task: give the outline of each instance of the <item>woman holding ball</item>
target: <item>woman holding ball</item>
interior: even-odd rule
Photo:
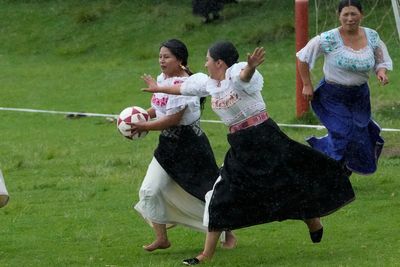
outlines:
[[[157,119],[146,122],[131,123],[132,133],[147,131],[161,131],[159,138],[159,143],[141,186],[139,193],[140,200],[134,207],[149,223],[153,228],[157,239],[151,243],[142,247],[149,252],[159,249],[165,249],[171,246],[166,232],[168,227],[178,224],[184,225],[204,232],[208,229],[202,224],[205,202],[205,195],[212,187],[219,174],[219,169],[215,161],[214,155],[207,137],[200,127],[199,121],[201,113],[201,103],[205,100],[195,96],[180,96],[161,93],[154,93],[151,100],[151,106],[148,110],[150,117]],[[157,84],[161,86],[170,86],[182,83],[192,74],[187,67],[188,51],[184,43],[176,39],[171,39],[161,44],[159,52],[159,62],[162,72],[157,78]],[[226,247],[232,246],[235,241],[233,234],[229,232],[226,237]]]
[[[149,76],[143,76],[148,86],[144,91],[188,95],[211,96],[212,109],[228,127],[229,132],[227,136],[230,147],[226,155],[220,176],[214,185],[213,190],[207,193],[204,223],[209,227],[203,251],[195,257],[182,261],[186,265],[196,265],[213,257],[218,239],[222,231],[232,230],[259,224],[290,219],[302,220],[307,225],[312,243],[317,243],[321,241],[324,229],[319,219],[350,203],[354,198],[353,189],[340,163],[311,148],[296,142],[285,135],[268,115],[261,92],[264,83],[263,76],[255,69],[264,62],[265,52],[263,48],[256,48],[253,53],[248,55],[247,62],[237,63],[239,55],[233,43],[224,41],[215,43],[208,49],[205,66],[210,76],[200,73],[192,75],[181,84],[170,87],[161,87]]]

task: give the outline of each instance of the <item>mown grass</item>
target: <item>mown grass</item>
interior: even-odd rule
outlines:
[[[223,13],[224,19],[216,24],[202,25],[200,19],[192,16],[189,1],[116,1],[38,1],[4,1],[0,2],[0,106],[116,114],[128,105],[148,106],[149,95],[138,91],[143,85],[139,77],[143,73],[158,74],[158,46],[161,41],[174,37],[184,39],[190,50],[190,67],[195,71],[204,71],[203,65],[207,46],[217,39],[228,39],[237,44],[243,60],[246,53],[259,44],[267,48],[267,60],[260,70],[265,78],[264,96],[270,114],[279,123],[318,123],[312,113],[303,119],[296,119],[294,106],[295,68],[293,18],[293,2],[279,1],[242,2],[236,5],[227,5]],[[204,235],[181,227],[170,229],[171,249],[150,254],[143,251],[140,246],[153,240],[152,231],[130,207],[138,200],[137,192],[157,142],[157,133],[150,133],[145,139],[133,142],[122,138],[117,132],[114,125],[103,118],[86,118],[70,120],[61,115],[18,113],[1,110],[0,129],[0,167],[4,173],[11,198],[9,205],[0,210],[0,266],[181,266],[180,261],[201,251]],[[353,175],[352,180],[357,196],[354,203],[324,219],[326,233],[321,244],[311,244],[304,223],[290,221],[257,226],[236,231],[240,242],[237,249],[229,251],[219,249],[216,258],[206,266],[398,266],[400,247],[398,229],[400,146],[400,134],[393,132],[384,132],[386,147],[377,173],[368,177]],[[391,83],[383,88],[372,77],[370,82],[374,117],[386,128],[400,128],[399,72],[396,68],[390,75]],[[378,30],[388,46],[396,67],[400,59],[399,40],[393,34],[393,18],[386,15],[391,1],[382,1],[363,23]],[[203,123],[203,127],[211,141],[218,163],[222,163],[227,146],[224,125]],[[322,130],[282,128],[288,135],[301,142],[309,135],[323,135]],[[326,21],[325,30],[337,24],[333,14],[319,21],[320,28]],[[207,105],[202,119],[217,119]],[[310,34],[316,31],[313,14],[310,18]],[[320,67],[313,72],[315,82],[320,78]],[[366,11],[376,1],[366,1]]]

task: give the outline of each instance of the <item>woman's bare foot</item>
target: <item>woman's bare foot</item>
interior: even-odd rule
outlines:
[[[229,231],[226,231],[225,236],[225,242],[222,242],[222,248],[228,249],[232,249],[236,247],[237,243],[237,241],[236,237],[233,232]]]
[[[170,247],[171,245],[171,243],[167,240],[163,241],[155,240],[154,242],[148,245],[144,245],[143,248],[145,250],[149,252],[151,252],[158,249],[166,249]]]

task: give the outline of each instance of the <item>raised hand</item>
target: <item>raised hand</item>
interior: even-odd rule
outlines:
[[[254,68],[258,67],[258,66],[264,62],[265,58],[265,49],[262,47],[256,47],[252,54],[248,53],[247,58],[247,62],[249,67]]]
[[[147,85],[147,88],[143,88],[141,89],[142,91],[151,92],[153,93],[158,92],[158,88],[159,90],[157,83],[154,78],[151,75],[145,74],[142,76],[141,77]]]

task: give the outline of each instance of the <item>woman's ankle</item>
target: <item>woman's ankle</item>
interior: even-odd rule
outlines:
[[[324,226],[322,226],[320,218],[318,217],[319,218],[305,219],[304,221],[307,225],[308,228],[310,232],[314,232],[319,230]]]
[[[228,249],[232,249],[236,247],[237,243],[237,241],[236,237],[233,232],[229,231],[226,231],[225,234],[225,242],[222,242],[222,248]]]
[[[204,251],[200,253],[196,258],[201,262],[209,260],[211,260],[212,256],[213,255],[206,254]]]

